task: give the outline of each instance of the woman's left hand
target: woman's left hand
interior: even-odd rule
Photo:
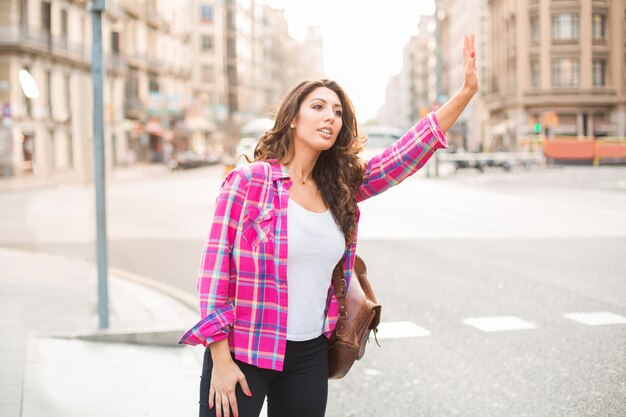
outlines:
[[[468,35],[465,35],[464,40],[463,54],[464,68],[464,73],[463,88],[473,93],[478,92],[479,86],[476,65],[476,53],[474,45],[475,35],[472,33]]]

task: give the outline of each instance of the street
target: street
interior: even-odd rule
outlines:
[[[443,178],[414,177],[362,205],[358,252],[364,259],[379,302],[383,306],[380,347],[370,342],[364,357],[343,381],[331,381],[327,416],[522,416],[626,416],[626,205],[626,169],[622,167],[553,167],[528,171],[469,173]],[[111,179],[107,191],[107,209],[110,265],[194,294],[202,247],[223,171],[219,166],[187,171]],[[26,249],[95,262],[94,188],[60,184],[59,186],[0,192],[0,247]]]

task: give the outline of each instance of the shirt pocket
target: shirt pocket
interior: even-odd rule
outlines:
[[[246,242],[252,247],[256,247],[273,239],[274,235],[273,224],[274,211],[271,206],[265,207],[251,205],[246,208],[246,212],[242,230],[242,235]]]

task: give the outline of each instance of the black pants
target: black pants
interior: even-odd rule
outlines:
[[[328,339],[322,335],[314,339],[299,342],[287,341],[284,366],[282,371],[260,368],[240,361],[233,358],[245,376],[249,387],[252,393],[252,397],[246,396],[238,383],[236,387],[236,397],[240,417],[258,417],[261,412],[266,395],[268,403],[268,417],[323,417],[326,409],[328,389]],[[200,417],[216,416],[216,406],[209,410],[208,403],[208,398],[211,374],[213,365],[209,347],[205,352],[200,388]]]

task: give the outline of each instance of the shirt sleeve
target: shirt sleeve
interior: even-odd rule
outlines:
[[[203,253],[198,280],[201,320],[192,328],[185,333],[178,343],[183,344],[196,345],[200,344],[207,346],[211,343],[225,339],[235,321],[235,314],[232,302],[228,302],[230,273],[231,265],[230,256],[247,190],[247,178],[238,169],[229,173],[223,182],[216,203],[215,212]]]
[[[424,166],[438,148],[448,148],[448,144],[440,128],[434,112],[431,112],[408,131],[398,140],[367,162],[364,178],[356,194],[357,201],[361,201],[379,194],[398,184]]]

